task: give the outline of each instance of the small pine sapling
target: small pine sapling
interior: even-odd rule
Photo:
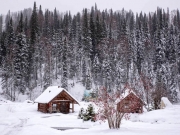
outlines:
[[[78,115],[78,119],[83,119],[83,116],[85,112],[84,113],[84,108],[81,108]]]
[[[94,108],[92,104],[89,104],[86,110],[86,111],[83,116],[83,120],[86,121],[90,121],[88,120],[95,121],[95,113]]]

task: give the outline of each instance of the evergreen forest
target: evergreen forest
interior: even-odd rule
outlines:
[[[125,86],[131,87],[140,94],[146,102],[154,101],[160,102],[159,99],[164,96],[169,98],[172,103],[178,102],[178,94],[180,86],[180,14],[179,10],[168,11],[170,9],[162,9],[158,7],[156,11],[147,14],[142,12],[140,13],[134,13],[121,8],[118,12],[111,9],[99,10],[96,4],[90,9],[85,8],[73,16],[70,12],[60,12],[55,8],[53,12],[47,9],[43,11],[41,6],[37,7],[35,2],[33,8],[25,9],[21,11],[13,13],[9,11],[6,16],[0,16],[0,76],[2,79],[1,83],[4,94],[13,101],[16,100],[16,93],[20,93],[24,94],[31,93],[35,88],[39,86],[44,90],[49,86],[53,85],[53,81],[58,80],[60,86],[68,90],[69,82],[80,83],[88,90],[93,89],[97,92],[100,86],[104,86],[110,94],[114,92],[122,91]]]

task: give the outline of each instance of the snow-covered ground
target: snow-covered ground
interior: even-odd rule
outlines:
[[[107,122],[103,123],[97,122],[84,122],[80,119],[77,119],[78,112],[81,107],[85,107],[89,104],[81,101],[80,105],[75,105],[75,113],[65,114],[57,113],[49,114],[45,114],[37,111],[37,104],[29,103],[26,101],[22,103],[14,103],[1,98],[0,99],[0,134],[3,135],[50,135],[48,134],[57,135],[75,135],[73,134],[80,135],[97,135],[95,134],[102,135],[120,135],[118,134],[125,135],[180,135],[180,105],[174,105],[165,109],[148,112],[141,114],[133,114],[129,120],[123,120],[120,130],[109,130]],[[52,127],[83,127],[89,129],[74,129],[62,131],[51,128]]]

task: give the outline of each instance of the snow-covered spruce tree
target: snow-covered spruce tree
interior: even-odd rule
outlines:
[[[100,64],[98,55],[96,53],[93,63],[93,79],[96,86],[98,85],[98,81],[101,81],[99,80],[100,74]]]
[[[128,36],[128,30],[126,21],[125,16],[123,16],[121,24],[121,28],[120,37],[118,42],[120,46],[119,45],[118,50],[120,55],[120,59],[118,60],[122,61],[122,65],[123,63],[122,67],[124,71],[124,82],[128,82],[129,81],[129,77],[130,61],[130,48]]]
[[[59,34],[57,36],[57,51],[56,49],[57,57],[58,61],[57,59],[57,64],[58,70],[57,68],[58,72],[57,70],[58,75],[62,75],[62,63],[63,49],[63,33],[61,28],[60,27]]]
[[[22,12],[21,15],[18,27],[17,26],[17,30],[19,34],[17,35],[16,42],[15,54],[14,61],[15,78],[15,87],[16,91],[21,92],[23,94],[24,94],[27,86],[28,68],[29,62],[28,64],[28,60],[29,54],[28,53],[29,49],[25,34],[24,33],[23,16]]]
[[[37,66],[36,57],[34,57],[35,54],[35,50],[37,42],[38,36],[38,29],[39,31],[38,24],[38,20],[37,11],[36,2],[34,2],[34,5],[30,21],[30,45],[29,56],[29,60],[30,66],[29,64],[29,69],[28,69],[30,74],[29,75],[29,89],[31,90],[37,86],[37,78],[38,80],[37,76],[38,78],[37,71]]]
[[[138,54],[136,54],[137,58],[136,65],[137,65],[138,73],[141,74],[143,61],[144,61],[144,50],[143,52],[144,48],[142,38],[142,26],[138,19],[137,19],[136,30],[135,34],[136,32],[136,42],[135,42],[137,49],[136,53]]]
[[[63,55],[62,60],[63,64],[62,71],[63,72],[62,75],[61,83],[61,87],[66,89],[67,91],[68,89],[68,77],[67,62],[67,40],[65,36],[63,47]]]
[[[137,48],[135,42],[136,44],[135,35],[135,24],[134,15],[133,13],[130,17],[129,30],[129,39],[130,53],[130,57],[129,55],[130,61],[130,69],[129,73],[130,72],[129,76],[129,80],[130,84],[133,84],[134,83],[134,79],[136,75],[135,76],[136,62],[134,61],[137,61],[136,52]]]
[[[95,17],[95,14],[94,7],[91,7],[90,20],[90,34],[92,46],[91,59],[91,60],[95,58],[94,57],[96,53],[97,42],[96,39],[96,30],[95,19],[94,21]]]
[[[156,25],[155,28],[156,30],[153,36],[154,36],[154,41],[153,41],[155,46],[155,50],[154,54],[155,52],[154,57],[155,57],[154,60],[155,58],[154,65],[154,69],[155,71],[161,68],[163,63],[165,62],[165,44],[163,42],[163,33],[162,20],[160,16],[159,21]],[[160,14],[161,17],[163,15]]]
[[[3,17],[4,16],[0,15],[0,37],[2,33],[3,23]]]
[[[69,41],[68,46],[68,61],[69,69],[68,67],[69,71],[69,75],[68,78],[70,79],[74,79],[76,71],[77,71],[76,66],[76,56],[75,58],[76,54],[76,50],[77,52],[76,47],[76,40],[75,42],[76,38],[76,18],[74,17],[71,24],[70,28],[70,32],[68,40]]]
[[[95,122],[95,113],[94,106],[91,104],[89,104],[87,108],[85,113],[83,115],[83,121],[87,121],[90,120]]]
[[[55,7],[53,14],[54,15],[53,18],[53,27],[55,31],[55,33],[58,33],[59,31],[60,26],[59,23],[58,13],[56,8]]]
[[[107,38],[107,27],[106,20],[107,14],[104,12],[102,12],[102,22],[101,20],[102,31],[101,35],[102,41],[101,41],[102,43],[104,39]]]
[[[82,82],[84,87],[86,84],[86,77],[87,67],[86,63],[85,58],[83,58],[82,63]]]
[[[44,17],[41,5],[40,4],[38,14],[38,18],[39,32],[42,33],[43,31],[43,29]]]
[[[98,14],[97,13],[96,20],[96,41],[97,45],[101,43],[102,40],[104,35],[103,36],[103,31],[102,22],[101,22]]]
[[[92,88],[92,84],[91,80],[90,71],[88,70],[86,78],[86,90],[90,90]]]
[[[15,100],[15,96],[14,81],[14,63],[13,65],[14,57],[14,51],[15,45],[14,47],[15,41],[15,35],[13,25],[13,21],[11,17],[7,25],[7,30],[5,42],[6,50],[6,55],[3,65],[3,88],[5,88],[5,92],[7,97],[11,100],[13,101]]]
[[[0,68],[2,68],[2,65],[5,60],[6,54],[6,48],[5,43],[6,35],[4,31],[0,36],[0,66],[1,64]]]
[[[78,115],[78,119],[83,119],[83,116],[85,112],[84,108],[81,108]]]
[[[144,17],[143,28],[143,37],[142,39],[144,47],[143,48],[143,53],[144,51],[143,56],[144,58],[142,59],[144,59],[142,67],[142,71],[140,75],[140,77],[145,79],[145,83],[147,81],[152,84],[154,76],[153,78],[154,71],[153,73],[153,52],[154,52],[152,47],[151,47],[152,45],[150,37],[150,33],[148,25],[148,19],[145,15]],[[144,89],[146,89],[145,86]]]
[[[44,41],[43,41],[45,45],[44,51],[45,55],[44,57],[45,61],[44,75],[43,78],[44,86],[43,84],[44,89],[45,89],[51,85],[52,83],[51,79],[52,81],[51,75],[52,77],[52,46],[50,38],[51,37],[50,26],[50,22],[49,24],[50,20],[49,12],[50,11],[46,10],[45,15],[44,31],[43,36],[44,34]]]
[[[108,54],[109,52],[109,58],[108,59],[110,60],[108,60],[111,71],[110,69],[110,76],[112,77],[109,77],[110,81],[109,79],[110,84],[109,82],[110,90],[109,88],[110,91],[114,90],[114,86],[116,75],[116,66],[118,59],[117,61],[117,56],[118,58],[116,51],[117,53],[117,47],[115,45],[116,43],[114,39],[113,39],[111,40],[110,41],[110,42],[109,46],[110,44],[109,50]]]
[[[112,72],[109,60],[107,59],[109,58],[105,58],[103,61],[102,67],[103,73],[103,85],[106,87],[109,92],[111,92],[112,88],[111,90],[111,83],[110,85],[111,81],[111,74]]]
[[[71,16],[72,15],[68,14],[68,12],[66,12],[63,18],[62,24],[63,34],[66,36],[70,35],[69,34],[69,32],[70,28],[69,28],[71,21]]]
[[[168,33],[168,36],[166,45],[166,49],[167,69],[168,69],[167,74],[167,78],[166,76],[167,83],[166,83],[168,95],[170,99],[171,102],[177,102],[177,90],[176,92],[177,84],[177,77],[176,72],[177,74],[176,63],[176,55],[175,46],[176,46],[174,35],[175,34],[174,31],[172,24]]]
[[[177,62],[177,66],[178,64],[177,69],[178,75],[177,73],[178,79],[177,78],[178,83],[179,90],[180,88],[180,34],[178,34],[177,43],[177,50],[176,54],[177,60],[176,58]],[[179,100],[180,100],[180,99],[179,98]]]
[[[115,73],[116,73],[115,83],[115,87],[118,92],[121,88],[121,77],[122,79],[121,74],[121,68],[119,67],[120,63],[119,65],[120,62],[119,61],[116,65]]]
[[[52,79],[56,79],[57,81],[58,77],[58,59],[59,49],[58,51],[59,47],[59,33],[56,33],[55,29],[53,29],[53,34],[52,45],[53,43],[52,48],[52,62],[53,62],[52,66],[53,70],[52,69],[53,72]]]
[[[76,67],[77,71],[76,74],[77,80],[81,80],[80,79],[82,76],[82,71],[81,73],[82,68],[82,64],[83,52],[82,42],[81,31],[82,33],[81,28],[80,13],[79,13],[75,16],[77,16],[76,19],[77,20],[76,25],[76,43],[77,41],[76,48],[77,48],[76,51]]]
[[[87,58],[85,59],[90,58],[90,54],[92,49],[91,39],[90,34],[89,22],[88,15],[86,7],[83,11],[83,16],[82,31],[82,42],[84,53],[84,57]]]

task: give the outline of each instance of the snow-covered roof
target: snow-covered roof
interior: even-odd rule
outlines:
[[[121,94],[122,98],[123,98],[127,97],[130,93],[134,93],[132,94],[136,95],[132,90],[128,89],[127,89]]]
[[[120,96],[120,98],[119,98],[114,102],[117,103],[118,103],[125,98],[131,93],[132,93],[137,97],[139,98],[135,93],[133,90],[127,89],[125,90],[124,91]]]
[[[58,86],[49,86],[35,101],[35,102],[40,103],[48,103],[60,93],[63,91],[64,91],[70,96],[79,104],[79,102],[67,91],[65,89]]]

